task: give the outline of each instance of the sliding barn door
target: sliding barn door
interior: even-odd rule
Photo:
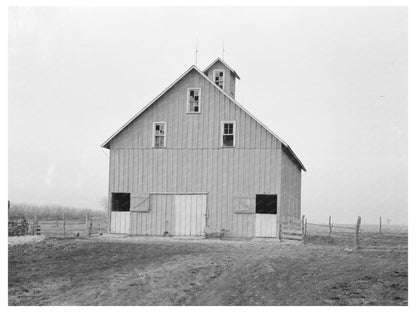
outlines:
[[[207,195],[195,194],[186,194],[184,195],[175,195],[175,229],[173,234],[177,236],[199,236],[203,235],[204,228],[206,224]]]

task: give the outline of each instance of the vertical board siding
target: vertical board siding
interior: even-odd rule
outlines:
[[[291,223],[296,223],[300,221],[301,215],[301,170],[294,160],[294,159],[290,157],[287,151],[284,148],[282,151],[282,162],[281,185],[281,202],[280,200],[281,207],[280,209],[282,216],[281,215],[282,223],[286,224]]]
[[[207,192],[207,221],[208,225],[227,230],[226,235],[233,237],[253,237],[255,233],[255,214],[237,214],[232,211],[233,195],[251,195],[267,193],[280,195],[281,191],[282,160],[281,143],[265,129],[195,71],[191,71],[166,93],[112,140],[110,146],[110,192],[128,192],[137,194]],[[156,214],[141,212],[131,212],[131,233],[139,235],[162,235],[166,224],[158,223]],[[236,148],[221,148],[221,123],[225,120],[235,120],[237,129],[236,138]],[[202,91],[201,114],[186,114],[186,93],[189,86],[200,87]],[[166,148],[152,149],[152,128],[154,120],[167,122],[166,137]],[[174,228],[173,209],[175,203],[171,194],[155,200],[166,209],[156,213],[165,215],[170,229]],[[278,195],[278,205],[287,210],[287,203]]]
[[[130,154],[132,158],[140,160],[136,164],[138,168],[134,171],[123,170],[125,175],[138,175],[137,179],[133,179],[133,185],[126,182],[130,179],[124,179],[125,185],[121,184],[110,192],[129,192],[135,194],[143,194],[155,192],[172,193],[208,192],[208,225],[219,228],[228,230],[227,236],[238,237],[254,237],[254,215],[248,214],[237,214],[232,211],[232,196],[239,194],[247,195],[264,194],[280,194],[280,179],[276,179],[280,173],[279,165],[280,150],[276,149],[265,150],[261,152],[254,149],[207,149],[203,151],[197,150],[134,150],[124,151],[125,155]],[[141,212],[131,212],[132,234],[143,235],[162,235],[160,229],[164,224],[156,224],[156,214]],[[168,199],[174,195],[167,195],[161,200],[164,206],[172,205]],[[143,231],[132,223],[148,222],[144,228],[149,230]],[[118,154],[123,152],[119,150],[112,150],[112,157],[116,158]],[[169,170],[167,163],[172,163],[174,170]],[[166,166],[163,170],[159,170],[162,166]],[[154,227],[160,230],[150,230]],[[141,181],[135,185],[134,181]],[[160,167],[156,164],[161,161]],[[285,202],[282,206],[286,209]],[[162,158],[161,153],[165,154]],[[117,174],[117,170],[113,171]]]

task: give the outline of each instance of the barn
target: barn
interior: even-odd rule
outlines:
[[[240,78],[236,71],[221,58],[217,58],[202,71],[195,66],[191,66],[170,85],[101,145],[109,151],[109,232],[136,235],[203,236],[205,231],[223,231],[226,237],[278,237],[279,224],[298,224],[301,214],[301,175],[306,169],[289,145],[264,125],[235,100],[236,80]]]

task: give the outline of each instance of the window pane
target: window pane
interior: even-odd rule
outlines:
[[[164,147],[164,136],[156,136],[155,139],[155,147]]]
[[[223,135],[223,146],[227,146],[226,147],[230,146],[230,147],[234,146],[234,136],[232,135]]]
[[[164,124],[156,124],[155,127],[155,135],[164,135]]]
[[[233,134],[234,133],[233,130],[233,124],[231,123],[229,124],[228,125],[228,132],[229,134]]]
[[[199,100],[200,90],[198,89],[191,89],[189,90],[188,103],[188,112],[197,112],[199,111],[198,106],[199,108]]]
[[[224,129],[223,134],[234,134],[233,128],[233,124],[231,123],[225,123],[224,125]]]
[[[223,89],[224,83],[224,73],[221,71],[217,71],[216,73],[215,71],[214,80],[215,84],[221,88],[222,89]]]

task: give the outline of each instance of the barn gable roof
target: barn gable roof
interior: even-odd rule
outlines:
[[[211,64],[206,67],[204,71],[203,69],[203,73],[207,74],[208,71],[215,63],[220,62],[231,71],[231,72],[236,78],[240,79],[240,78],[236,71],[221,58],[219,56],[218,58],[214,60]]]
[[[277,139],[288,149],[292,156],[296,159],[300,166],[302,170],[306,171],[306,169],[300,160],[293,151],[287,143],[278,136],[258,119],[255,117],[245,108],[220,88],[212,81],[200,70],[195,66],[193,65],[181,75],[170,85],[164,90],[148,104],[144,107],[135,115],[120,128],[110,137],[101,145],[101,147],[109,149],[111,140],[117,136],[121,132],[132,122],[137,118],[159,99],[191,71],[194,70],[198,73],[203,77],[212,85],[248,115],[252,118],[264,128],[273,136]],[[217,58],[208,68],[216,62],[216,61],[221,58]]]

